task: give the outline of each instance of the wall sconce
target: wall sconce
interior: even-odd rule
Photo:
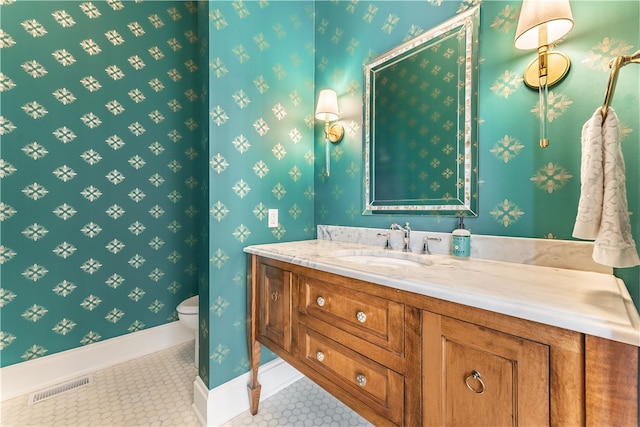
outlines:
[[[333,90],[325,89],[320,91],[315,113],[315,117],[319,120],[324,121],[325,146],[326,160],[326,176],[330,176],[330,163],[329,142],[338,143],[343,139],[344,133],[344,129],[342,125],[337,123],[330,125],[330,122],[340,118],[336,92]]]
[[[548,88],[561,80],[569,70],[570,61],[567,55],[559,52],[549,52],[549,45],[566,35],[572,28],[574,24],[569,0],[523,0],[517,27],[514,44],[516,48],[521,50],[538,49],[538,57],[525,69],[524,80],[529,87],[538,89],[540,102],[540,146],[545,149],[549,143],[546,124],[548,117]]]

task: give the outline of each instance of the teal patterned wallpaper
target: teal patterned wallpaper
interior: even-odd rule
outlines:
[[[199,71],[197,75],[200,92],[200,104],[198,113],[200,118],[200,143],[202,147],[202,155],[198,164],[199,169],[198,174],[206,184],[201,186],[198,205],[204,211],[209,205],[209,185],[208,181],[209,167],[209,135],[210,123],[208,114],[209,96],[210,91],[208,74],[203,70],[208,70],[209,58],[209,29],[208,2],[198,1],[197,25],[200,42],[199,49]],[[199,221],[200,231],[200,240],[203,244],[197,252],[198,277],[199,313],[199,356],[199,373],[204,374],[203,379],[208,372],[209,340],[208,328],[209,324],[208,313],[209,303],[209,250],[210,228],[208,220]]]
[[[201,336],[209,341],[209,365],[200,364],[200,377],[212,388],[248,371],[246,336],[246,258],[242,248],[251,244],[308,239],[314,237],[314,155],[314,46],[313,41],[314,3],[310,1],[259,1],[245,2],[209,1],[210,40],[209,53],[209,161],[209,222],[211,237],[209,243],[210,278],[209,295],[209,316],[201,319]],[[267,209],[278,209],[278,227],[267,228]],[[273,358],[269,352],[263,351],[264,361]]]
[[[0,353],[2,367],[177,320],[175,308],[180,301],[197,292],[199,270],[196,259],[206,241],[199,236],[206,220],[206,206],[202,206],[202,188],[206,183],[206,170],[197,165],[206,160],[200,127],[201,93],[197,78],[200,68],[196,2],[55,1],[29,2],[3,0],[1,4],[0,43],[1,146],[0,159],[1,196],[0,207],[2,285],[0,291]]]

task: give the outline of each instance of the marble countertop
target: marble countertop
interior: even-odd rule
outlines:
[[[383,249],[361,244],[323,240],[300,241],[249,246],[245,248],[245,252],[424,295],[558,327],[629,344],[640,347],[640,317],[624,283],[613,275],[601,273],[478,259],[458,259],[447,255],[410,253],[409,257],[425,265],[403,266],[363,264],[348,260],[344,255],[363,255],[384,252]],[[400,256],[402,252],[391,250],[392,255]]]

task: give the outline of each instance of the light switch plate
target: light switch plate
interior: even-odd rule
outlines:
[[[278,225],[278,209],[269,209],[268,212],[268,227],[270,228],[277,227]]]

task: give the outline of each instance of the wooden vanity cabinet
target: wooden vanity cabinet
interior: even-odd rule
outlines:
[[[638,347],[492,312],[254,255],[249,255],[248,331],[251,373],[249,386],[252,413],[257,414],[260,390],[257,378],[261,343],[375,425],[434,426],[546,426],[638,425]]]

